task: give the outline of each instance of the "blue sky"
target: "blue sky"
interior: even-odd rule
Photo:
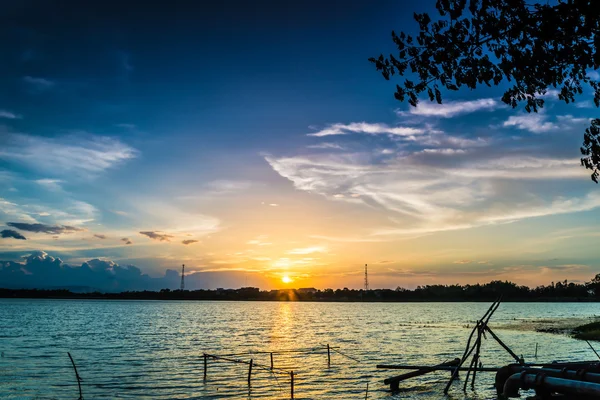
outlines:
[[[195,287],[242,286],[281,287],[281,276],[291,276],[292,286],[361,287],[361,265],[370,263],[373,286],[387,287],[508,279],[531,285],[562,279],[586,280],[599,271],[595,221],[599,218],[600,194],[579,162],[579,148],[588,119],[595,116],[589,92],[574,105],[564,105],[550,91],[544,111],[536,115],[504,106],[499,100],[505,86],[448,94],[442,107],[425,101],[416,109],[393,99],[394,82],[386,82],[366,59],[393,51],[391,29],[413,31],[412,11],[433,11],[434,1],[410,5],[399,2],[350,2],[216,2],[212,4],[181,2],[140,7],[124,3],[71,3],[59,9],[44,1],[2,5],[0,84],[0,230],[7,231],[0,240],[0,260],[15,261],[9,269],[19,271],[21,282],[0,268],[0,285],[43,285],[26,264],[56,258],[76,268],[94,258],[98,274],[117,274],[115,265],[131,265],[156,279],[185,262]],[[91,284],[89,275],[79,281],[69,279],[69,284]]]

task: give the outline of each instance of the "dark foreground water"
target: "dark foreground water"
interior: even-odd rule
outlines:
[[[399,395],[392,396],[382,381],[395,372],[375,369],[377,363],[434,364],[460,356],[473,323],[490,305],[483,303],[316,303],[111,301],[75,300],[0,300],[0,399],[77,399],[77,387],[67,351],[73,355],[82,378],[84,399],[119,399],[290,398],[289,377],[254,367],[251,388],[247,385],[248,366],[209,361],[207,382],[203,381],[203,352],[217,354],[315,348],[328,343],[359,362],[332,351],[329,369],[326,352],[319,350],[306,354],[287,353],[274,355],[275,367],[295,370],[295,399],[363,399],[369,383],[369,398],[439,399],[450,373],[437,373],[407,381]],[[497,333],[518,355],[523,354],[527,361],[536,361],[532,356],[538,343],[538,361],[589,359],[594,357],[586,343],[556,335],[503,329],[499,326],[521,319],[584,317],[600,314],[600,305],[573,303],[507,303],[501,305],[489,326],[498,326]],[[494,399],[493,373],[482,373],[478,378],[477,391],[463,394],[461,380],[453,385],[450,395],[452,399]],[[510,362],[510,358],[493,340],[486,340],[482,350],[483,366],[500,366]],[[268,353],[234,357],[264,365],[270,364]]]

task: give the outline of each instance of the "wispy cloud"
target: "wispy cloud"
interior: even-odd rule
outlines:
[[[201,189],[200,193],[188,195],[179,196],[178,199],[183,200],[198,200],[219,198],[224,196],[239,195],[240,193],[248,190],[255,186],[259,186],[260,184],[256,182],[241,180],[216,180],[205,184]]]
[[[35,182],[48,190],[55,191],[59,191],[63,190],[61,184],[65,181],[58,179],[39,179],[35,181]]]
[[[42,77],[24,76],[23,81],[33,89],[37,91],[45,91],[52,88],[57,84],[53,81]]]
[[[344,135],[352,133],[357,133],[375,135],[383,134],[395,136],[412,136],[422,134],[425,132],[423,129],[410,127],[404,127],[398,126],[394,127],[386,124],[380,123],[355,122],[355,123],[346,124],[338,123],[332,124],[323,129],[313,133],[309,133],[308,136],[321,137],[335,135]]]
[[[107,236],[103,234],[94,234],[93,236],[99,239],[102,239],[103,240],[107,239]]]
[[[184,240],[183,239],[182,244],[187,245],[191,244],[198,243],[198,240],[194,240],[188,239],[189,240]]]
[[[512,127],[538,134],[542,133],[546,133],[554,131],[570,129],[579,125],[583,125],[590,122],[590,118],[576,117],[570,114],[564,115],[557,115],[553,121],[549,118],[548,114],[541,112],[539,113],[532,113],[515,116],[510,116],[503,124],[504,127]]]
[[[312,145],[307,146],[307,148],[316,149],[335,149],[342,150],[345,148],[344,147],[336,143],[330,143],[327,142],[323,143]]]
[[[47,226],[49,221],[54,225],[80,226],[92,221],[98,216],[98,210],[94,206],[88,203],[63,197],[60,205],[55,208],[41,204],[29,203],[19,204],[0,198],[0,220],[16,220],[20,222],[33,223],[40,223],[39,218],[43,218]]]
[[[161,241],[166,241],[168,242],[175,236],[167,234],[153,231],[141,231],[140,234],[146,236],[151,239]]]
[[[549,180],[568,179],[583,179],[585,172],[580,168],[578,159],[553,156],[531,156],[530,150],[519,143],[498,139],[497,143],[507,147],[490,146],[491,139],[454,136],[428,128],[426,134],[420,136],[401,152],[382,161],[372,153],[373,142],[364,143],[362,151],[346,152],[322,152],[286,157],[265,156],[266,160],[277,173],[290,180],[297,189],[320,195],[332,200],[349,202],[384,211],[393,218],[395,226],[374,228],[371,232],[374,236],[395,234],[417,235],[517,221],[522,219],[590,210],[600,206],[600,196],[580,194],[567,198],[545,194],[544,182]],[[584,121],[569,115],[555,118],[559,126],[570,126]]]
[[[516,128],[529,131],[533,133],[542,133],[547,132],[558,129],[559,127],[556,123],[550,122],[545,114],[535,113],[530,113],[524,115],[514,116],[510,116],[503,124],[504,127],[516,127]]]
[[[317,253],[326,253],[327,251],[327,247],[323,246],[310,246],[312,247],[296,248],[289,251],[288,250],[288,254],[295,255],[303,255]]]
[[[0,109],[0,118],[9,119],[20,119],[23,118],[19,115],[9,111]]]
[[[126,245],[130,245],[134,243],[128,238],[121,238],[121,242],[122,240]]]
[[[113,138],[88,134],[75,134],[54,138],[12,133],[6,133],[0,140],[0,159],[16,162],[47,173],[54,173],[59,174],[68,173],[81,176],[92,176],[133,158],[137,155],[137,151],[119,140]]]
[[[248,241],[247,244],[251,245],[262,246],[269,246],[273,244],[268,240],[268,236],[266,235],[260,235],[253,239]]]
[[[125,129],[130,130],[136,129],[138,127],[134,124],[128,123],[120,123],[115,125],[117,126],[117,127]]]
[[[575,107],[578,108],[595,108],[595,104],[590,100],[587,100],[583,101],[578,101],[574,103]]]
[[[599,72],[594,70],[591,70],[587,72],[588,77],[593,80],[600,80],[600,74]]]
[[[408,112],[398,110],[397,114],[401,116],[411,115],[448,118],[464,114],[472,113],[480,111],[492,111],[502,106],[496,99],[486,98],[482,99],[467,101],[450,101],[440,104],[424,101],[420,102],[416,107],[410,107]]]

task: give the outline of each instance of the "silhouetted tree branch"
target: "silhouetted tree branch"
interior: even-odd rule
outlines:
[[[417,36],[392,32],[392,39],[398,50],[397,54],[369,59],[388,81],[394,75],[411,76],[396,86],[395,98],[417,107],[419,94],[426,92],[430,100],[442,104],[441,88],[454,91],[464,87],[474,89],[481,85],[498,85],[505,80],[513,84],[502,96],[503,102],[514,107],[524,101],[526,112],[538,112],[544,105],[543,95],[551,88],[559,89],[558,98],[566,103],[575,102],[575,95],[583,93],[583,87],[587,85],[593,89],[595,106],[600,107],[600,83],[591,79],[586,70],[599,68],[600,62],[598,50],[600,46],[600,7],[595,0],[560,0],[555,4],[528,4],[522,0],[437,0],[436,7],[441,18],[434,22],[427,13],[413,14],[420,31]],[[591,178],[596,184],[600,175],[600,119],[595,119],[584,133],[581,164],[592,171]]]

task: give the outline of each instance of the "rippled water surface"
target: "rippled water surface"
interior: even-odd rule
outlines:
[[[376,364],[433,364],[461,356],[473,323],[490,305],[483,303],[303,303],[249,302],[191,302],[60,300],[0,300],[0,399],[76,399],[78,395],[74,373],[66,352],[72,353],[82,379],[84,399],[147,399],[290,398],[290,376],[270,372],[260,367],[270,365],[270,354],[231,356],[255,363],[250,389],[247,382],[248,365],[208,360],[207,381],[203,380],[203,353],[220,354],[308,349],[312,352],[274,354],[274,367],[295,372],[295,399],[364,399],[368,383],[368,398],[439,399],[449,376],[448,372],[430,374],[404,383],[400,394],[392,396],[382,381],[396,372],[376,369]],[[527,361],[593,359],[593,355],[585,342],[550,334],[501,329],[501,325],[524,319],[584,317],[600,314],[600,305],[573,303],[548,304],[534,303],[507,303],[501,305],[489,325],[498,326],[497,333],[518,355],[523,354]],[[481,373],[475,392],[462,393],[462,381],[455,382],[449,396],[454,399],[494,399],[493,374]],[[482,358],[483,366],[502,366],[512,359],[491,339],[483,343]],[[337,349],[331,353],[331,366],[327,366],[326,343]],[[538,342],[538,360],[532,357]]]

